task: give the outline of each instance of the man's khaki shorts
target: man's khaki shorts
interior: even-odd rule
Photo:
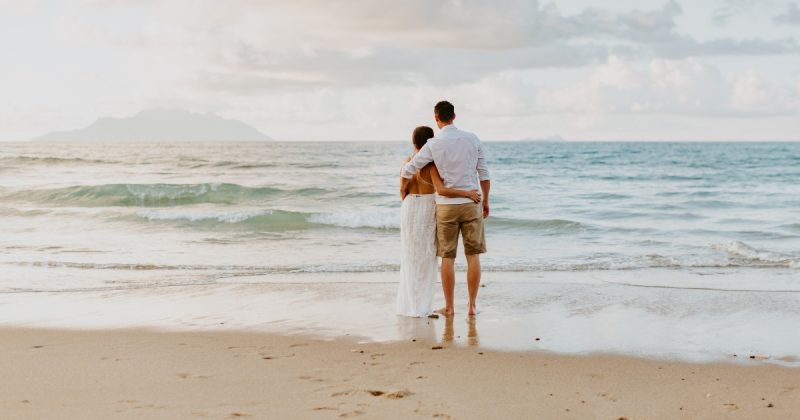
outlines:
[[[482,205],[478,203],[467,203],[465,204],[436,204],[437,255],[444,258],[456,258],[459,230],[463,236],[465,255],[472,255],[486,253]]]

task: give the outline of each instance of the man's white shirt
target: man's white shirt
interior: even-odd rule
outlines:
[[[438,135],[428,141],[413,158],[404,167],[401,174],[404,178],[410,178],[429,163],[434,162],[445,186],[449,188],[464,190],[480,190],[480,181],[489,180],[490,177],[481,143],[479,139],[475,134],[461,130],[451,124],[442,128]],[[472,203],[472,199],[461,197],[444,197],[436,194],[435,200],[437,204],[455,204]]]

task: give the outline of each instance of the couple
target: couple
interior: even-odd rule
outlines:
[[[460,231],[467,260],[468,314],[473,316],[481,277],[480,254],[486,252],[483,219],[489,216],[489,202],[490,178],[480,140],[474,134],[460,130],[453,125],[456,116],[453,105],[445,100],[436,104],[433,114],[440,131],[436,137],[430,127],[416,127],[412,137],[415,153],[403,167],[401,173],[400,194],[403,201],[401,209],[401,278],[397,298],[397,314],[419,317],[431,314],[437,267],[436,255],[442,258],[441,277],[446,306],[434,312],[447,316],[454,315],[455,259]]]

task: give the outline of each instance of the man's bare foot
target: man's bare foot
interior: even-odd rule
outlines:
[[[469,316],[473,316],[477,314],[477,311],[476,306],[474,303],[468,305],[468,314]]]
[[[445,307],[446,308],[441,308],[437,310],[436,310],[433,312],[447,317],[455,315],[454,314],[454,310],[453,308],[449,308],[449,309]]]

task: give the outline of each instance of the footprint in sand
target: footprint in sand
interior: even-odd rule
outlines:
[[[195,379],[207,379],[211,378],[211,375],[195,375],[188,373],[179,373],[175,374],[182,379],[194,378]]]
[[[724,403],[723,406],[729,410],[734,411],[734,410],[738,410],[740,408],[734,403]]]
[[[166,405],[145,404],[144,404],[142,404],[134,407],[132,408],[139,409],[155,409],[162,410],[168,408]]]
[[[413,395],[413,393],[407,390],[400,390],[402,391],[397,391],[392,393],[386,394],[385,397],[389,399],[401,399],[411,395]]]
[[[330,397],[348,397],[359,394],[363,392],[373,396],[374,397],[379,397],[387,392],[374,389],[350,389],[352,390],[335,392]]]
[[[612,394],[606,392],[602,392],[598,394],[598,395],[604,398],[609,401],[614,402],[618,401],[617,400],[617,398]]]
[[[388,399],[401,399],[414,394],[410,391],[406,390],[401,390],[393,392],[387,393],[386,391],[378,390],[349,390],[347,391],[342,391],[331,394],[331,397],[352,396],[361,393],[367,393],[375,397],[380,397],[382,396]]]
[[[347,390],[349,391],[344,391],[336,392],[330,395],[332,397],[350,396],[355,394],[358,393],[358,390]]]
[[[355,411],[340,414],[339,417],[342,418],[346,418],[358,416],[365,414],[366,414],[364,411],[360,410],[353,410]]]
[[[286,358],[290,358],[295,356],[295,353],[293,353],[282,355],[271,355],[263,353],[259,353],[263,360],[270,360]]]
[[[229,414],[228,417],[251,417],[251,415],[246,413],[235,412]]]
[[[323,382],[326,380],[324,379],[315,377],[307,375],[302,376],[298,377],[298,379],[311,381],[316,382]]]

